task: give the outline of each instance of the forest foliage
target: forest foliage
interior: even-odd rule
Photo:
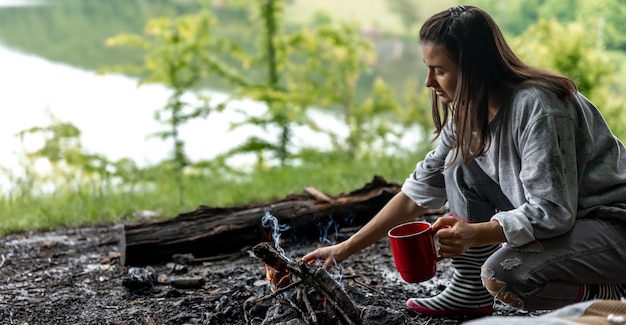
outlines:
[[[350,156],[357,157],[370,150],[370,144],[394,134],[396,127],[388,121],[389,117],[395,118],[395,122],[406,120],[405,106],[418,111],[420,116],[427,115],[425,101],[409,101],[416,96],[400,99],[380,77],[365,89],[369,96],[361,103],[356,95],[357,83],[376,60],[372,42],[362,36],[357,25],[336,21],[324,13],[317,14],[314,23],[288,31],[282,28],[283,1],[275,0],[252,6],[244,1],[220,3],[222,10],[226,7],[234,12],[245,12],[248,7],[257,8],[249,14],[249,22],[261,31],[257,36],[256,49],[249,53],[231,39],[214,34],[211,28],[219,23],[218,18],[208,10],[170,20],[161,18],[149,21],[145,31],[160,40],[157,50],[149,42],[149,38],[131,34],[122,34],[109,40],[109,44],[124,45],[141,45],[151,53],[165,53],[165,57],[146,59],[144,68],[153,74],[145,80],[164,83],[174,88],[176,98],[169,102],[179,106],[183,91],[199,86],[202,74],[217,75],[231,85],[234,99],[248,98],[265,103],[268,109],[263,117],[250,117],[241,123],[276,127],[279,131],[275,141],[253,138],[231,150],[230,154],[253,151],[258,154],[260,161],[265,161],[264,153],[268,152],[284,166],[294,155],[289,150],[293,126],[305,125],[315,130],[322,130],[306,113],[313,107],[322,107],[339,113],[348,129],[348,135],[342,140],[335,134],[330,134],[334,141],[334,150],[344,151]],[[581,92],[606,109],[611,116],[620,111],[621,102],[611,99],[607,91],[616,84],[610,73],[615,70],[605,52],[605,42],[620,48],[619,35],[602,31],[607,9],[604,5],[589,6],[587,2],[579,4],[588,14],[585,20],[563,24],[558,21],[581,17],[575,14],[564,16],[563,7],[545,1],[538,4],[537,22],[513,40],[514,48],[530,63],[565,74],[576,82]],[[390,9],[398,14],[408,32],[413,27],[409,22],[417,17],[399,13],[407,11],[415,13],[417,8],[408,8],[412,2],[396,0],[390,2]],[[171,67],[186,67],[188,75],[194,75],[194,80],[183,85],[173,83]],[[170,109],[173,117],[169,121],[173,131],[166,135],[175,137],[178,118],[171,104],[164,108]],[[265,71],[261,80],[248,79],[251,65]],[[174,158],[185,161],[177,138]],[[182,53],[175,52],[181,43],[193,46]],[[549,11],[558,19],[546,20],[542,18]],[[597,26],[595,35],[585,32],[593,25]],[[428,130],[428,122],[422,118],[420,128]],[[228,62],[224,57],[230,58],[237,62]],[[512,29],[514,25],[504,24]]]
[[[103,73],[124,73],[138,78],[139,86],[150,83],[163,84],[171,90],[169,99],[154,115],[164,129],[155,135],[173,145],[170,158],[154,166],[140,167],[128,159],[112,161],[101,155],[83,151],[79,130],[69,123],[51,118],[51,126],[36,126],[19,133],[22,138],[38,136],[44,139],[42,147],[25,153],[23,176],[12,176],[15,188],[4,202],[6,210],[26,214],[18,205],[43,198],[50,187],[65,189],[54,193],[53,200],[61,198],[80,208],[79,214],[106,219],[126,215],[155,197],[176,201],[167,207],[170,213],[196,205],[209,189],[221,186],[211,199],[216,204],[234,204],[262,198],[258,190],[233,189],[229,199],[223,199],[228,184],[246,183],[247,189],[255,189],[255,184],[282,183],[285,194],[301,185],[302,177],[315,178],[329,189],[339,191],[363,182],[363,173],[389,173],[401,182],[417,158],[432,146],[428,90],[423,85],[424,72],[415,35],[420,21],[432,13],[412,0],[387,0],[388,14],[401,21],[402,31],[391,32],[381,27],[366,29],[356,21],[338,19],[331,10],[314,10],[308,20],[297,23],[287,20],[290,6],[312,6],[311,2],[292,0],[174,1],[157,0],[132,2],[124,0],[92,1],[58,0],[49,6],[0,9],[0,40],[12,47]],[[626,116],[619,75],[623,69],[626,37],[618,32],[624,23],[620,14],[626,7],[626,0],[608,0],[604,2],[574,1],[571,7],[558,0],[509,1],[499,0],[467,1],[493,13],[516,52],[528,63],[563,73],[573,79],[604,114],[616,135],[626,140],[626,127],[620,123]],[[265,132],[266,137],[252,136],[211,161],[190,161],[179,131],[193,119],[210,119],[214,113],[225,110],[237,111],[243,118],[230,128],[254,126]],[[294,128],[305,127],[330,140],[331,148],[311,147],[294,142]],[[228,164],[230,158],[243,154],[255,156],[255,164],[245,173]],[[65,208],[47,206],[29,213],[34,219],[53,218]],[[312,117],[321,112],[335,117],[345,126],[339,130]],[[207,87],[229,91],[228,100],[217,102],[203,92]],[[54,169],[51,175],[39,175],[32,167],[43,159]],[[238,104],[249,99],[262,104],[265,110],[253,112]],[[410,149],[400,147],[401,138],[410,133],[414,139]],[[94,200],[113,202],[112,195],[119,199],[119,206],[85,203]],[[354,173],[353,183],[346,183]]]
[[[175,160],[180,167],[177,171],[181,174],[186,161],[182,143],[176,136],[181,125],[185,120],[203,115],[201,111],[181,112],[185,105],[181,99],[185,91],[200,89],[202,77],[210,75],[220,78],[231,87],[231,100],[250,99],[264,104],[266,110],[260,115],[253,115],[240,109],[245,118],[232,127],[252,125],[276,130],[274,139],[251,137],[225,154],[226,158],[235,154],[252,153],[257,155],[259,165],[273,160],[283,167],[298,158],[292,139],[293,128],[303,126],[331,137],[333,144],[332,151],[345,153],[349,157],[358,158],[392,145],[393,141],[387,141],[378,148],[371,147],[378,142],[401,136],[395,125],[405,121],[406,106],[416,109],[427,107],[414,96],[399,97],[381,78],[375,78],[364,85],[369,97],[358,97],[356,91],[358,82],[363,80],[376,59],[372,43],[360,35],[359,27],[347,22],[333,22],[329,16],[318,15],[314,24],[292,29],[283,28],[281,23],[283,14],[282,1],[268,1],[258,4],[250,14],[249,24],[261,32],[256,37],[255,48],[249,50],[232,39],[215,33],[214,28],[220,21],[208,8],[196,13],[170,19],[159,18],[148,21],[145,35],[122,33],[108,39],[108,45],[140,47],[147,52],[142,66],[119,67],[106,69],[115,72],[134,72],[144,76],[140,81],[162,83],[173,89],[172,97],[159,115],[167,114],[169,118],[163,120],[171,130],[162,135],[173,138],[175,145]],[[309,111],[318,107],[336,113],[348,128],[345,137],[311,119]],[[212,110],[235,109],[225,103],[202,107],[206,115]],[[422,128],[427,129],[425,118],[412,123],[424,122]],[[232,11],[240,11],[242,7],[231,7]],[[422,110],[420,115],[427,116],[427,110]]]

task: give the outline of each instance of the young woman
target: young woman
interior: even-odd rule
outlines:
[[[438,140],[437,147],[420,162],[404,183],[401,190],[373,219],[350,238],[336,245],[317,249],[302,258],[309,263],[321,260],[329,267],[381,239],[392,226],[418,218],[428,209],[439,209],[447,204],[451,214],[438,219],[433,226],[438,232],[441,256],[448,258],[455,269],[450,285],[436,297],[408,299],[407,306],[420,313],[433,316],[459,313],[476,314],[492,314],[494,297],[507,304],[526,310],[553,309],[577,302],[593,299],[618,299],[626,294],[626,148],[611,132],[599,112],[576,88],[571,80],[558,74],[528,66],[513,53],[493,19],[483,10],[470,6],[457,6],[432,16],[421,28],[420,37],[423,59],[428,69],[425,85],[432,89],[432,114]]]

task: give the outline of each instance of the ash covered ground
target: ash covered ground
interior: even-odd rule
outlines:
[[[0,324],[277,324],[342,324],[342,319],[331,313],[325,317],[320,313],[314,323],[307,313],[288,301],[289,297],[273,296],[271,290],[272,284],[266,278],[265,264],[251,252],[251,248],[244,248],[239,253],[200,263],[185,263],[175,259],[168,263],[150,266],[155,280],[153,285],[139,289],[128,286],[131,268],[120,265],[119,238],[121,232],[118,225],[104,224],[78,228],[59,229],[47,232],[13,234],[0,238]],[[404,282],[395,269],[387,239],[381,241],[343,262],[341,281],[352,300],[363,308],[363,324],[461,324],[466,318],[433,318],[421,316],[407,309],[404,304],[407,297],[427,297],[437,294],[445,288],[451,275],[449,265],[445,260],[440,262],[437,274],[434,278],[418,285]],[[312,242],[309,246],[292,247],[287,250],[296,259],[320,244]],[[495,315],[532,315],[497,304]],[[169,281],[176,278],[198,280],[192,283]]]

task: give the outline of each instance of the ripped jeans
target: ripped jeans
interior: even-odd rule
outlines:
[[[517,308],[528,310],[541,310],[554,309],[577,302],[581,292],[581,284],[601,284],[626,283],[626,223],[620,220],[607,218],[597,218],[591,217],[577,220],[570,232],[554,238],[538,240],[522,247],[514,248],[505,244],[483,263],[481,276],[503,285],[500,291],[491,294],[500,297],[506,296],[509,304]],[[482,222],[489,221],[496,211],[506,211],[514,208],[496,183],[484,173],[475,161],[467,165],[457,162],[444,171],[449,206],[451,213],[469,222]]]

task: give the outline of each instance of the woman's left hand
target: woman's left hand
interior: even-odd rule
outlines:
[[[472,239],[476,236],[475,230],[472,226],[472,224],[467,223],[453,217],[440,217],[433,225],[433,229],[437,231],[437,235],[440,246],[440,253],[443,258],[451,258],[463,254],[467,249],[473,245]]]
[[[475,223],[469,223],[453,217],[441,217],[433,224],[433,228],[437,233],[438,238],[440,245],[440,253],[443,258],[451,258],[463,254],[469,247],[480,246],[491,244],[497,244],[508,241],[507,240],[502,227],[497,220]]]

